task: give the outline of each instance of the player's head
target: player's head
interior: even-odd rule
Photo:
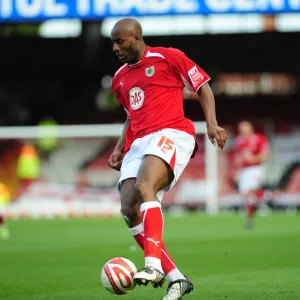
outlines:
[[[143,52],[145,46],[142,35],[142,28],[140,23],[136,20],[132,18],[123,18],[116,23],[113,28],[111,32],[111,38],[113,45],[113,50],[121,61],[123,63],[130,63],[128,64],[134,63],[138,61],[142,58]]]
[[[253,126],[251,122],[247,121],[244,120],[244,121],[239,122],[238,127],[239,134],[245,137],[247,137],[251,135],[252,133],[253,135],[254,130]]]

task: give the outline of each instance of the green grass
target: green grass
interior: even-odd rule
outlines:
[[[178,218],[166,217],[165,222],[165,241],[180,269],[192,278],[197,290],[185,299],[236,299],[251,300],[255,299],[286,300],[300,299],[300,216],[273,215],[266,217],[259,217],[253,230],[244,230],[242,216],[222,215],[214,218],[202,215],[193,215],[188,217]],[[119,299],[120,297],[111,295],[101,286],[100,271],[104,263],[112,257],[122,256],[128,258],[141,267],[143,263],[143,256],[140,250],[132,251],[133,240],[121,219],[90,219],[78,220],[68,220],[38,221],[30,220],[10,221],[11,238],[6,241],[0,241],[0,300],[66,300],[85,299],[89,300],[110,299]],[[130,295],[122,296],[121,299],[162,299],[166,289],[155,290],[150,287],[137,287]]]

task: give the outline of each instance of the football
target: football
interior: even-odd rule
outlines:
[[[103,267],[101,274],[101,280],[103,285],[107,290],[113,294],[122,295],[126,294],[130,292],[134,289],[135,285],[133,278],[136,273],[137,273],[137,269],[134,263],[129,260],[125,258],[117,257],[119,258],[114,258],[108,261]]]

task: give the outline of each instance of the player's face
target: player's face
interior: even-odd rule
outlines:
[[[122,63],[132,63],[136,62],[138,51],[137,52],[136,40],[133,34],[127,33],[122,33],[112,31],[111,38],[113,46],[113,50]]]
[[[239,124],[238,131],[239,129],[239,134],[245,137],[246,137],[250,136],[253,132],[253,128],[251,124],[251,123],[244,121],[246,122],[242,122]]]

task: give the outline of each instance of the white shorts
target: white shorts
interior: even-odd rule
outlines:
[[[257,166],[254,166],[243,169],[239,175],[238,189],[240,193],[245,194],[249,192],[249,191],[253,191],[258,190],[261,186],[263,182],[263,179],[264,167],[261,165]]]
[[[164,191],[169,190],[178,180],[184,169],[188,163],[195,147],[195,138],[185,132],[173,129],[164,129],[135,140],[131,146],[130,150],[126,154],[123,160],[121,168],[121,173],[118,185],[120,188],[120,183],[126,179],[131,178],[136,178],[144,157],[146,155],[152,155],[157,156],[167,162],[173,171],[174,175],[174,179],[168,187],[158,192],[157,197],[161,202]]]

